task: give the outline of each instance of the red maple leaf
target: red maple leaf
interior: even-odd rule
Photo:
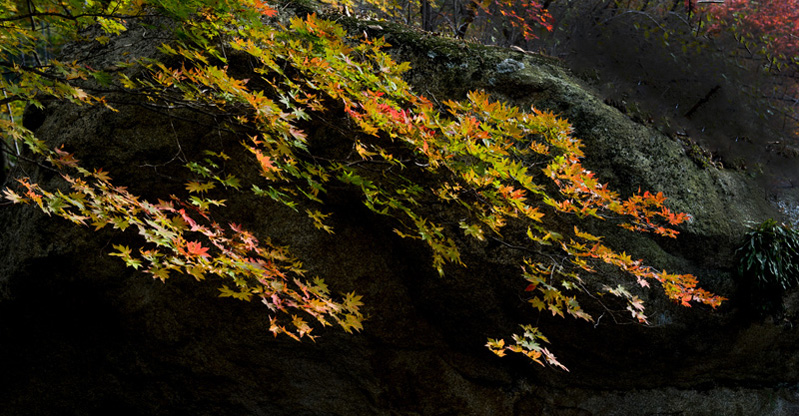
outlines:
[[[199,242],[187,242],[187,255],[205,258],[209,257],[208,248],[204,248]]]

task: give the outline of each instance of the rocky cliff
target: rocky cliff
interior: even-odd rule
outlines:
[[[797,309],[791,308],[789,322],[775,323],[748,316],[736,295],[737,283],[730,271],[732,250],[748,224],[779,215],[754,185],[738,173],[698,166],[680,142],[634,121],[605,104],[554,59],[510,50],[484,47],[430,36],[392,24],[341,19],[342,23],[355,33],[387,37],[398,60],[412,62],[409,82],[434,101],[462,97],[469,90],[481,89],[520,106],[554,110],[569,120],[586,145],[586,166],[623,193],[643,189],[665,192],[672,208],[690,213],[694,219],[675,242],[621,232],[604,224],[586,225],[654,266],[697,274],[703,285],[732,299],[718,310],[677,307],[653,292],[648,300],[652,326],[618,325],[602,319],[596,324],[542,317],[540,322],[569,373],[535,365],[522,358],[498,358],[482,346],[488,338],[514,331],[517,324],[536,320],[521,296],[518,250],[491,243],[461,242],[466,268],[449,268],[442,278],[430,266],[428,249],[392,234],[393,222],[366,210],[347,186],[330,188],[327,199],[336,232],[333,236],[315,229],[304,215],[243,193],[232,197],[222,216],[292,249],[312,276],[321,275],[335,291],[362,293],[368,319],[362,332],[352,335],[326,328],[313,343],[271,337],[265,307],[218,298],[214,282],[199,284],[189,277],[175,277],[162,285],[106,255],[121,238],[110,231],[93,232],[47,216],[30,207],[0,205],[0,409],[5,414],[735,414],[798,414]],[[119,112],[52,102],[42,111],[28,110],[25,123],[51,146],[66,145],[88,166],[104,167],[119,183],[142,195],[159,195],[181,185],[171,175],[181,169],[175,155],[192,155],[210,147],[238,145],[239,139],[214,130],[214,120],[183,111],[146,111],[133,100],[111,94],[109,99]],[[104,45],[71,45],[64,53],[103,68],[129,55],[154,56],[156,42],[148,30],[139,26]],[[325,147],[351,146],[322,126],[308,136]],[[53,186],[59,180],[46,170],[30,165],[23,174]]]

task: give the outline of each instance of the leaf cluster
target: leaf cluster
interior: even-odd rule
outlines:
[[[774,220],[768,219],[746,234],[743,245],[736,250],[737,260],[737,271],[741,277],[756,281],[759,288],[788,290],[798,285],[798,255],[800,251],[798,247],[798,231],[785,224],[779,224]]]
[[[657,281],[669,298],[688,307],[692,301],[716,307],[725,299],[699,288],[695,277],[658,271],[602,244],[602,238],[577,229],[557,230],[548,224],[571,224],[584,217],[613,221],[625,229],[675,238],[687,214],[671,212],[662,193],[639,192],[623,199],[581,165],[582,144],[566,120],[534,108],[527,112],[494,100],[485,92],[473,91],[463,100],[444,102],[441,107],[413,92],[402,76],[410,64],[396,62],[383,50],[385,39],[350,38],[339,24],[313,15],[291,19],[287,26],[265,24],[276,11],[260,1],[137,2],[180,20],[178,40],[160,46],[172,63],[148,59],[137,62],[146,71],[139,77],[117,74],[112,80],[119,88],[167,108],[185,108],[216,116],[228,131],[237,133],[255,179],[249,183],[222,170],[227,154],[213,151],[186,166],[193,177],[186,182],[187,195],[147,201],[112,183],[107,173],[82,167],[74,155],[60,149],[50,150],[26,128],[10,122],[0,126],[5,134],[12,135],[61,172],[70,190],[46,190],[26,178],[19,181],[18,191],[5,190],[6,197],[14,202],[35,204],[43,211],[85,226],[134,229],[144,242],[137,250],[117,244],[112,255],[162,281],[179,272],[203,281],[208,275],[227,280],[219,295],[244,300],[259,299],[271,311],[270,331],[298,339],[312,337],[308,317],[323,325],[335,323],[348,332],[362,329],[361,296],[351,293],[335,298],[321,279],[305,280],[300,262],[285,249],[234,224],[218,225],[210,213],[225,207],[225,200],[210,196],[220,188],[243,189],[296,210],[302,207],[314,226],[331,234],[324,198],[332,182],[358,191],[366,208],[395,220],[398,236],[420,241],[430,249],[433,267],[442,275],[447,265],[462,265],[458,238],[502,239],[509,223],[524,224],[528,232],[515,244],[533,255],[521,265],[533,309],[593,321],[578,303],[578,296],[598,297],[586,284],[591,279],[603,294],[620,298],[635,321],[647,323],[642,300],[623,284],[608,286],[594,268],[598,263],[613,266],[644,288]],[[524,334],[490,341],[488,347],[499,354],[509,351],[564,368],[540,342],[548,342],[535,326],[523,325]],[[349,149],[346,154],[328,155],[316,151],[309,132],[312,120],[345,125]],[[11,82],[20,99],[33,103],[43,93],[74,102],[74,90],[46,90],[47,76],[21,69],[28,77],[40,76],[39,84]],[[233,70],[232,59],[247,61],[254,70],[244,78]],[[76,64],[68,68],[89,77],[93,69]],[[88,104],[104,103],[100,95],[78,102]],[[67,75],[60,82],[74,89]],[[447,214],[426,208],[446,207]]]

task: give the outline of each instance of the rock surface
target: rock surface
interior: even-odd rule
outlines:
[[[352,335],[326,328],[312,344],[269,335],[267,311],[262,305],[217,298],[216,284],[177,276],[162,284],[132,270],[105,254],[130,236],[77,228],[63,220],[49,218],[30,207],[0,206],[0,410],[5,414],[698,414],[798,414],[797,310],[790,311],[790,323],[761,322],[745,315],[735,299],[736,284],[728,269],[733,246],[749,222],[777,215],[752,185],[735,173],[697,167],[684,153],[679,143],[631,120],[603,103],[552,59],[432,38],[385,23],[377,34],[373,24],[345,21],[350,28],[388,37],[398,59],[412,61],[411,82],[423,93],[440,100],[461,97],[468,90],[485,89],[501,100],[556,111],[571,121],[586,145],[587,166],[624,193],[640,188],[667,193],[673,208],[691,213],[695,219],[675,243],[622,233],[602,224],[590,225],[657,267],[696,273],[707,287],[734,299],[717,311],[679,308],[654,294],[648,299],[651,327],[616,325],[602,318],[597,326],[542,316],[540,324],[569,373],[540,367],[521,358],[498,358],[483,347],[486,338],[506,335],[535,318],[520,295],[524,285],[518,271],[519,253],[503,247],[464,243],[465,268],[449,268],[441,279],[431,267],[427,249],[393,235],[391,221],[370,213],[346,187],[331,187],[328,198],[336,235],[315,230],[305,216],[244,194],[231,198],[224,220],[242,222],[252,231],[289,246],[312,276],[321,275],[334,291],[362,293],[368,320],[362,333]],[[213,121],[180,112],[155,114],[132,103],[119,103],[119,112],[52,103],[40,114],[25,114],[38,135],[53,146],[65,144],[88,166],[104,167],[121,184],[142,195],[160,195],[182,185],[169,175],[181,169],[174,156],[239,142],[212,131]],[[124,52],[146,56],[154,54],[153,41],[134,28],[110,43],[93,67],[111,64]],[[59,181],[47,171],[31,168],[28,173],[39,183],[53,186]],[[66,52],[96,56],[98,46],[83,46]]]

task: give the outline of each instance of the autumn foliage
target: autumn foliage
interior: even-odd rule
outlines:
[[[340,25],[313,15],[293,18],[286,27],[268,19],[276,14],[274,6],[258,0],[172,2],[140,0],[70,6],[71,17],[101,21],[107,37],[125,30],[139,14],[159,13],[179,20],[182,40],[164,43],[159,49],[178,65],[145,59],[124,65],[142,65],[147,75],[139,77],[115,76],[81,64],[54,62],[49,69],[3,64],[17,76],[1,81],[11,100],[36,105],[45,93],[80,105],[107,105],[102,97],[77,88],[71,80],[94,78],[168,106],[199,108],[224,120],[226,128],[238,133],[258,179],[248,183],[231,174],[219,174],[219,162],[229,156],[215,151],[187,165],[186,193],[150,201],[132,194],[99,167],[82,167],[79,149],[74,154],[48,147],[16,121],[3,120],[0,129],[5,136],[28,146],[28,158],[37,157],[58,169],[67,187],[49,191],[25,177],[3,192],[10,201],[37,205],[42,211],[94,229],[136,230],[142,244],[132,247],[116,244],[110,255],[162,282],[179,273],[202,281],[211,275],[226,280],[219,296],[263,302],[270,317],[270,331],[296,338],[313,338],[315,325],[338,325],[348,332],[362,329],[361,300],[355,293],[334,295],[321,278],[307,278],[297,257],[265,236],[256,236],[239,224],[216,224],[211,213],[225,208],[224,192],[240,189],[298,210],[302,207],[313,226],[333,234],[325,208],[326,189],[334,182],[359,191],[364,205],[376,213],[394,218],[397,235],[420,242],[429,248],[433,267],[442,275],[448,265],[461,265],[458,235],[424,208],[434,202],[444,205],[460,219],[455,230],[464,237],[481,240],[500,235],[512,223],[527,230],[524,244],[534,254],[520,264],[531,306],[541,312],[593,321],[577,299],[599,292],[620,299],[633,320],[646,324],[645,305],[630,286],[606,283],[595,271],[598,265],[608,265],[629,276],[634,288],[660,284],[668,298],[687,307],[696,302],[716,307],[725,299],[697,287],[696,277],[653,270],[642,261],[604,245],[603,240],[572,225],[577,218],[592,218],[617,222],[621,228],[673,238],[687,214],[671,212],[662,193],[641,192],[622,198],[581,165],[583,149],[568,122],[549,112],[522,110],[494,100],[479,90],[458,101],[447,101],[440,107],[417,93],[401,78],[409,63],[396,63],[383,49],[387,43],[382,38],[350,37]],[[338,159],[316,157],[304,122],[331,112],[345,118],[353,132],[349,156]],[[564,367],[542,343],[549,341],[537,328],[524,324],[522,334],[488,341],[487,347],[501,356],[510,351],[524,354],[537,362]],[[27,47],[25,41],[38,35],[28,25],[28,13],[3,0],[5,15],[17,16],[0,29],[5,39],[19,39],[20,43],[0,46],[0,61]],[[231,50],[248,58],[255,68],[246,80],[231,74]],[[30,18],[48,21],[68,18],[44,7]],[[64,34],[76,34],[64,23]],[[426,178],[424,184],[411,178]]]
[[[711,35],[724,31],[731,31],[738,41],[749,48],[758,48],[757,52],[782,61],[797,59],[798,51],[798,0],[769,0],[761,1],[733,0],[720,4],[711,4],[699,9],[695,1],[694,7],[699,17],[704,17],[712,23],[707,30]]]

